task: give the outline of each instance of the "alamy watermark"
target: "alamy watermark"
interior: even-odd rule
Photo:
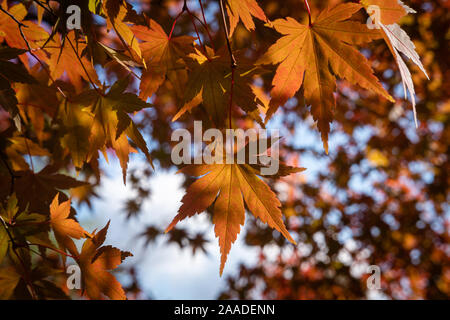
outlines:
[[[261,175],[273,175],[277,173],[279,169],[279,130],[255,129],[228,129],[222,130],[211,128],[203,132],[202,121],[194,121],[194,138],[187,129],[178,129],[174,130],[171,136],[171,141],[178,142],[173,148],[171,154],[171,160],[175,165],[186,164],[242,164],[257,165],[260,169]]]
[[[371,265],[367,267],[367,271],[365,271],[369,274],[371,274],[368,278],[366,283],[369,290],[381,290],[381,270],[379,266],[375,265]]]
[[[66,273],[70,276],[68,276],[66,281],[66,285],[69,290],[77,290],[81,289],[81,271],[79,266],[75,264],[73,265],[69,265],[67,268]]]
[[[66,26],[68,30],[72,30],[76,29],[80,30],[81,28],[81,8],[77,5],[71,5],[67,7],[66,12],[69,16],[66,21]]]
[[[369,5],[366,10],[369,16],[366,23],[367,27],[372,30],[373,29],[381,29],[381,24],[380,26],[381,20],[381,10],[379,6],[375,5]]]

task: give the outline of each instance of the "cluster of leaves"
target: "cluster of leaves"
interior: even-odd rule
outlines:
[[[396,101],[393,86],[386,90],[386,81],[381,81],[368,56],[397,62],[405,93],[409,91],[414,109],[416,104],[412,76],[401,56],[405,55],[427,75],[414,45],[397,23],[413,10],[396,0],[364,0],[359,3],[331,1],[310,6],[306,0],[302,16],[290,17],[300,4],[287,1],[285,10],[271,1],[241,0],[219,0],[215,22],[207,23],[203,6],[214,9],[212,1],[198,1],[199,6],[194,10],[194,1],[157,1],[160,5],[142,3],[134,7],[124,0],[79,0],[82,14],[80,30],[66,30],[68,1],[29,1],[22,3],[2,0],[0,14],[0,105],[5,112],[0,121],[0,178],[0,199],[3,203],[0,254],[5,269],[0,273],[0,297],[58,298],[68,295],[64,285],[66,258],[74,259],[82,271],[84,293],[91,298],[125,298],[125,292],[108,270],[115,269],[130,254],[109,246],[103,246],[108,227],[90,234],[79,225],[64,190],[81,203],[90,204],[103,177],[99,164],[99,154],[108,160],[108,152],[114,152],[120,162],[125,184],[130,155],[139,148],[152,168],[154,160],[162,168],[170,168],[170,137],[174,122],[192,131],[193,119],[203,120],[204,128],[245,128],[264,127],[276,112],[286,122],[284,112],[290,112],[297,118],[307,118],[307,105],[321,135],[324,152],[329,152],[330,123],[335,119],[353,129],[363,120],[355,116],[348,122],[344,111],[351,109],[354,114],[368,108],[365,104],[380,104],[388,111]],[[201,234],[191,238],[183,229],[174,228],[179,221],[203,212],[211,213],[222,254],[220,270],[222,274],[228,254],[244,222],[246,210],[270,228],[266,230],[256,223],[251,229],[257,241],[252,242],[250,232],[246,236],[247,242],[263,247],[273,239],[272,228],[292,243],[306,241],[291,215],[285,224],[283,213],[296,211],[305,204],[303,212],[320,208],[317,203],[326,203],[318,190],[296,182],[289,190],[307,189],[309,193],[295,198],[296,204],[277,197],[274,190],[278,183],[288,181],[305,169],[280,163],[280,173],[262,177],[257,167],[237,164],[190,165],[180,169],[190,182],[177,215],[166,231],[172,230],[168,241],[204,251],[205,240]],[[128,218],[136,216],[150,191],[139,182],[153,175],[145,169],[144,174],[131,175],[131,187],[137,190],[137,196],[126,203]],[[380,29],[368,29],[365,23],[370,5],[381,7]],[[360,47],[382,38],[385,44],[371,54],[361,54]],[[142,235],[150,242],[162,235],[159,228],[150,225]],[[267,283],[278,282],[277,278],[261,266],[258,273]],[[333,176],[343,190],[349,186],[342,171]],[[298,153],[295,147],[287,146],[281,153],[288,160]],[[85,240],[80,253],[72,239],[81,238]],[[339,203],[338,210],[343,210],[358,200]],[[34,163],[45,166],[40,172],[35,172]],[[76,180],[69,175],[75,172],[85,181]],[[34,253],[34,245],[38,250],[36,261],[30,258]],[[48,237],[52,230],[58,247]],[[375,147],[371,158],[381,157]],[[299,262],[293,258],[289,261],[298,268]],[[335,156],[332,161],[349,164]],[[152,142],[151,153],[144,137]],[[177,14],[174,20],[169,15],[170,10]],[[287,129],[292,123],[283,123]]]
[[[41,299],[65,299],[69,298],[68,294],[66,268],[67,258],[73,259],[80,268],[84,292],[92,299],[100,299],[104,296],[114,299],[124,299],[126,296],[119,282],[107,271],[117,268],[130,253],[122,251],[112,246],[102,246],[105,240],[109,223],[101,230],[91,234],[84,230],[76,220],[72,217],[70,200],[59,203],[59,194],[56,195],[49,207],[50,215],[31,212],[26,209],[21,212],[16,195],[12,193],[5,207],[1,207],[0,217],[2,225],[0,233],[0,261],[8,259],[9,263],[0,269],[1,299],[7,299],[14,297]],[[60,257],[48,255],[39,265],[34,265],[30,253],[46,256],[46,251],[56,252]],[[85,239],[80,253],[73,240]],[[49,236],[51,230],[55,240],[51,240]],[[55,283],[47,279],[52,276]]]
[[[316,162],[321,165],[315,174],[304,179],[290,179],[277,184],[285,196],[282,202],[283,212],[291,223],[290,231],[300,244],[295,249],[287,247],[280,238],[274,237],[271,230],[252,221],[245,238],[245,243],[253,249],[259,248],[259,261],[253,265],[242,264],[237,275],[228,278],[226,287],[219,297],[238,299],[264,298],[269,299],[358,299],[368,297],[366,280],[370,273],[366,273],[369,264],[381,267],[381,290],[371,297],[384,297],[396,299],[448,299],[449,295],[449,190],[449,130],[448,87],[449,71],[445,56],[448,36],[444,31],[449,26],[448,5],[445,1],[408,1],[421,15],[405,16],[401,21],[414,42],[432,81],[428,82],[418,67],[411,72],[416,88],[418,112],[421,121],[417,131],[412,128],[413,113],[405,113],[399,101],[394,106],[385,100],[355,95],[346,84],[338,83],[341,95],[336,99],[336,116],[338,124],[332,127],[332,135],[336,143],[325,158],[317,146],[305,141],[299,141],[295,133],[313,125],[307,111],[295,107],[303,104],[303,95],[298,93],[290,106],[283,108],[280,123],[293,135],[288,147],[309,163]],[[400,77],[394,74],[398,62],[382,54],[386,47],[378,41],[366,52],[385,88],[395,96],[401,93]],[[287,1],[273,13],[281,16],[286,12],[292,12],[297,6],[296,1]],[[318,0],[314,7],[319,10],[323,6]],[[392,2],[392,7],[396,8],[398,2]],[[267,39],[267,34],[261,34],[262,38]]]

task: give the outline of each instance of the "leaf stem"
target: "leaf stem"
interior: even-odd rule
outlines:
[[[11,195],[13,194],[14,190],[16,176],[7,161],[7,157],[0,151],[0,157],[6,168],[11,177],[10,194]]]
[[[32,243],[26,243],[30,246],[32,245],[37,246],[42,248],[46,248],[54,251],[58,253],[67,257],[69,257],[75,259],[75,257],[74,256],[56,248],[42,244]]]
[[[25,139],[24,139],[26,147],[28,154],[31,167],[33,173],[35,172],[34,168],[33,159],[32,157],[30,148],[26,137],[25,135]]]
[[[215,51],[215,49],[211,34],[210,34],[209,30],[205,16],[204,10],[202,2],[202,0],[199,0],[199,3],[201,10],[203,21],[203,25],[208,35],[210,42],[211,45],[214,51]]]
[[[174,29],[175,26],[179,17],[186,11],[189,15],[190,19],[195,31],[200,45],[203,49],[205,55],[209,62],[210,58],[207,53],[205,45],[202,42],[201,38],[194,20],[194,18],[200,22],[200,23],[206,30],[209,34],[207,27],[203,22],[203,21],[190,11],[187,5],[187,0],[184,0],[184,3],[182,9],[178,15],[176,16],[174,21],[169,35],[168,38],[170,40],[172,36]]]
[[[309,25],[311,28],[312,24],[311,11],[308,1],[308,0],[304,0],[304,3],[306,8],[308,12],[309,21]]]
[[[185,0],[183,6],[182,10],[181,10],[175,18],[172,25],[171,30],[168,37],[169,41],[171,39],[174,29],[178,19],[186,10],[187,9],[186,0]]]
[[[66,34],[65,38],[69,43],[71,47],[83,69],[89,81],[97,93],[101,95],[102,96],[104,96],[104,93],[100,91],[100,90],[95,84],[91,78],[80,57],[72,42]]]
[[[220,8],[224,30],[225,36],[230,57],[231,79],[230,93],[229,114],[229,127],[231,130],[232,126],[232,112],[233,98],[234,78],[235,70],[237,67],[237,63],[235,58],[233,54],[230,42],[228,28],[226,21],[225,12],[224,7],[223,0],[219,0]]]

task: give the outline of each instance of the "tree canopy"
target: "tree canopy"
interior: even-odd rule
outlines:
[[[118,157],[124,182],[137,192],[123,204],[128,220],[145,213],[141,205],[151,199],[151,191],[142,183],[160,172],[176,167],[185,178],[185,194],[170,226],[148,225],[142,235],[146,246],[159,239],[203,255],[208,241],[202,233],[192,235],[178,222],[198,214],[207,214],[221,249],[220,275],[226,267],[227,256],[238,236],[261,253],[253,265],[242,264],[237,275],[229,278],[219,298],[318,299],[352,299],[368,297],[366,266],[373,265],[381,267],[381,295],[396,299],[448,298],[450,294],[449,120],[450,116],[448,54],[449,3],[445,0],[433,1],[366,0],[356,1],[327,0],[170,0],[136,1],[116,0],[50,1],[0,1],[0,299],[139,298],[140,287],[133,266],[121,267],[123,261],[134,255],[106,243],[109,224],[90,231],[78,222],[76,208],[83,204],[90,206],[98,193],[107,169],[100,165],[101,158]],[[261,174],[262,163],[196,163],[178,166],[172,161],[173,131],[182,128],[194,134],[196,121],[201,121],[203,128],[224,132],[228,129],[279,129],[280,141],[271,140],[264,152],[272,156],[274,143],[280,143],[278,170],[275,174]],[[67,286],[67,267],[72,262],[81,270],[81,289],[72,291]],[[122,286],[112,271],[120,268],[135,280],[130,286]],[[145,165],[129,170],[135,154],[143,154]],[[245,234],[239,234],[246,223]]]

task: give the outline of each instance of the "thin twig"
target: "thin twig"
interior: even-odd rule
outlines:
[[[225,36],[229,53],[230,54],[231,64],[231,68],[235,68],[237,67],[237,63],[232,51],[229,36],[228,27],[226,21],[225,12],[223,2],[223,0],[219,0],[220,8],[221,12],[222,20],[224,27]]]
[[[209,61],[209,58],[206,51],[206,47],[203,44],[197,28],[195,23],[194,18],[195,15],[192,14],[189,9],[186,9],[190,17],[191,21],[192,24],[195,30],[197,37],[198,40],[200,45],[204,50],[205,54]]]
[[[24,139],[27,150],[29,157],[31,168],[33,173],[35,172],[34,167],[33,161],[30,148],[29,147],[28,141],[26,140],[28,140],[25,136],[25,139]]]
[[[57,15],[51,10],[43,5],[40,1],[34,0],[32,1],[35,2],[38,6],[42,7],[45,11],[49,13],[55,17],[57,17]]]
[[[65,38],[69,43],[78,60],[82,67],[89,81],[95,90],[96,91],[102,96],[104,96],[104,93],[100,91],[91,78],[80,57],[79,56],[77,51],[74,46],[72,42],[67,35]]]
[[[15,18],[15,17],[2,7],[0,5],[0,11],[4,12],[7,15],[16,22],[19,26],[24,27],[28,27],[22,23]]]
[[[170,31],[168,38],[170,40],[173,34],[174,29],[177,22],[179,18],[184,12],[188,13],[192,24],[196,33],[200,46],[201,46],[208,61],[210,61],[210,57],[209,57],[205,46],[202,42],[201,38],[196,25],[194,19],[198,20],[200,23],[205,29],[209,34],[207,27],[203,22],[202,20],[198,18],[195,14],[190,11],[187,5],[187,0],[184,0],[183,6],[181,10],[177,15],[175,18]]]
[[[0,152],[0,157],[10,175],[11,179],[10,194],[11,195],[13,194],[15,185],[15,178],[17,177],[14,173],[12,169],[8,163],[6,158],[2,152]]]
[[[175,18],[171,28],[170,35],[169,33],[168,39],[170,40],[172,36],[174,29],[178,19],[185,11],[187,7],[185,2],[182,9]]]
[[[42,244],[32,243],[28,243],[26,244],[30,246],[34,245],[42,248],[46,248],[54,251],[58,253],[67,257],[70,257],[74,259],[76,258],[74,256],[56,248]]]
[[[215,49],[211,34],[210,34],[209,30],[205,16],[204,10],[202,2],[202,0],[199,0],[199,2],[203,19],[203,25],[207,33],[212,47],[215,52]]]
[[[24,25],[23,23],[19,21],[12,15],[7,11],[5,10],[0,6],[0,11],[4,12],[6,14],[18,24],[19,32],[21,36],[24,41],[29,53],[41,66],[48,74],[50,79],[57,89],[64,97],[64,98],[68,98],[67,97],[60,87],[56,85],[55,81],[52,77],[50,72],[46,67],[42,61],[33,53],[33,50],[30,45],[22,29],[23,27],[27,28],[28,26]]]
[[[235,58],[233,54],[230,42],[228,28],[226,21],[225,12],[224,7],[223,0],[219,0],[220,7],[225,36],[230,57],[231,79],[230,92],[229,113],[229,127],[231,130],[232,126],[232,112],[233,98],[234,78],[235,70],[237,67],[237,63]]]

